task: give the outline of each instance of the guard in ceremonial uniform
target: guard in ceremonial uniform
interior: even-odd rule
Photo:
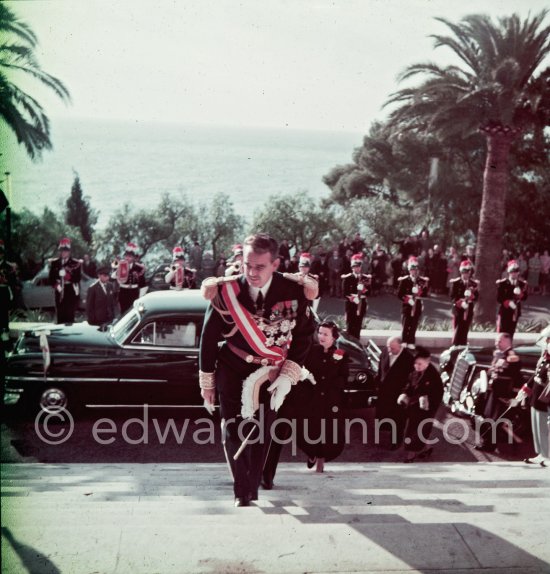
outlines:
[[[111,277],[117,281],[119,288],[119,293],[118,298],[121,314],[125,313],[141,295],[141,291],[145,292],[146,285],[145,280],[145,266],[137,261],[138,249],[136,244],[130,242],[126,246],[124,255],[122,260],[116,259],[112,264],[113,272]]]
[[[450,280],[450,296],[453,303],[452,310],[454,334],[453,334],[452,345],[467,345],[468,332],[473,319],[474,309],[474,305],[479,296],[479,282],[471,278],[473,271],[473,266],[470,260],[465,260],[461,262],[459,267],[460,277]]]
[[[181,246],[175,246],[172,253],[173,255],[173,260],[172,265],[168,268],[166,268],[167,272],[165,276],[165,280],[170,286],[170,290],[175,290],[192,289],[196,288],[195,279],[195,274],[192,270],[185,266],[185,257],[184,252]]]
[[[371,276],[361,272],[362,258],[360,254],[356,254],[352,256],[350,261],[352,272],[348,274],[342,275],[342,281],[343,295],[346,300],[345,306],[346,322],[346,329],[348,334],[360,340],[360,333],[362,325],[367,309],[367,296],[370,295],[371,283]]]
[[[310,253],[304,252],[300,254],[298,265],[298,275],[303,278],[308,277],[312,279],[319,284],[319,278],[316,274],[311,274],[310,271],[312,260]],[[319,295],[314,301],[310,302],[310,303],[315,312],[316,311],[320,301]]]
[[[495,423],[502,415],[509,406],[509,400],[515,396],[514,387],[521,387],[521,362],[519,357],[512,348],[512,336],[507,333],[498,333],[496,340],[492,363],[487,372],[487,388],[480,401],[476,406],[476,411],[483,414],[484,419],[489,419],[480,425],[480,444],[475,448],[492,453],[497,447],[498,429]]]
[[[2,340],[9,340],[9,309],[15,295],[16,277],[14,266],[5,260],[5,249],[4,242],[0,239],[0,332]]]
[[[276,272],[279,265],[277,242],[266,234],[257,234],[247,238],[244,244],[243,275],[232,277],[205,279],[201,287],[203,294],[210,302],[205,318],[201,339],[199,376],[202,395],[208,407],[214,404],[216,389],[219,397],[222,420],[225,452],[233,474],[235,506],[248,506],[251,500],[257,499],[268,433],[258,436],[259,425],[253,418],[266,387],[271,394],[270,407],[278,411],[290,389],[302,378],[302,365],[311,345],[315,325],[307,300],[316,297],[318,288],[312,279]],[[243,437],[249,437],[252,430],[256,436],[242,449]],[[225,340],[220,347],[219,340]]]
[[[521,303],[527,299],[527,282],[519,278],[519,264],[514,260],[510,260],[507,266],[508,278],[497,280],[497,301],[499,305],[497,321],[497,332],[502,333],[502,332],[509,333],[513,338],[519,318],[521,315]]]
[[[237,244],[232,247],[233,256],[225,271],[225,276],[227,277],[240,275],[243,271],[242,270],[243,252],[243,248],[242,244]]]
[[[402,341],[409,349],[415,349],[415,335],[422,312],[423,306],[421,298],[428,295],[429,278],[419,276],[417,257],[411,256],[407,263],[409,275],[403,276],[398,279],[398,287],[397,296],[402,302]]]
[[[56,319],[57,323],[73,323],[77,306],[79,301],[81,273],[81,261],[75,259],[71,257],[71,241],[67,238],[61,238],[58,248],[60,256],[50,261],[49,281],[55,292]]]

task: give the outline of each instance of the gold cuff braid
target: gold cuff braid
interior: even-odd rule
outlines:
[[[285,360],[283,363],[279,373],[279,375],[284,375],[290,378],[293,385],[297,384],[300,379],[301,375],[302,368],[296,363],[290,360]]]
[[[207,373],[199,370],[199,385],[201,389],[209,390],[215,388],[215,373]]]

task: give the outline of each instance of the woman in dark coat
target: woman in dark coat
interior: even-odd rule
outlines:
[[[304,418],[302,430],[298,439],[299,446],[308,456],[307,467],[311,468],[316,465],[316,472],[323,472],[325,462],[336,458],[343,451],[345,439],[343,429],[343,419],[341,415],[342,397],[342,388],[348,377],[348,358],[344,351],[337,349],[335,342],[339,335],[338,328],[334,323],[329,321],[321,324],[318,329],[318,344],[313,345],[305,361],[304,365],[312,374],[316,382],[312,389],[312,399],[308,406],[308,413]]]
[[[437,369],[431,364],[429,350],[418,346],[414,361],[414,369],[409,376],[407,384],[403,392],[398,398],[398,403],[406,408],[407,425],[404,442],[408,455],[403,462],[412,462],[418,458],[424,458],[430,455],[433,448],[427,444],[433,425],[433,421],[427,419],[433,419],[440,405],[443,394],[443,385]]]

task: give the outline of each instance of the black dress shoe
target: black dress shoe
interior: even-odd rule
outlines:
[[[307,468],[310,469],[314,467],[317,461],[317,457],[313,457],[313,458],[308,457],[307,462]]]
[[[236,497],[234,502],[234,506],[237,507],[243,507],[250,506],[250,498],[249,496],[245,496],[243,497]]]
[[[496,448],[495,446],[491,445],[485,445],[481,444],[483,445],[477,445],[473,448],[476,450],[480,450],[479,451],[491,453],[495,452]]]
[[[258,499],[258,492],[257,490],[253,492],[251,492],[250,497],[249,496],[250,501],[257,501]]]
[[[261,485],[264,490],[269,490],[273,489],[273,487],[274,483],[272,478],[266,477],[262,477],[261,481]]]

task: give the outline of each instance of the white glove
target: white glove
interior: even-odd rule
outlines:
[[[361,283],[360,282],[357,286],[358,293],[359,292],[360,292],[364,290],[364,285]]]
[[[64,276],[65,278],[66,273],[65,269],[60,269],[59,272],[59,277],[63,278]]]
[[[60,283],[59,282],[56,286],[56,290],[60,293],[63,291],[62,287]]]
[[[468,310],[468,303],[465,301],[464,300],[461,304],[462,309],[466,310],[467,308]]]
[[[419,408],[426,411],[429,410],[429,401],[427,396],[425,395],[419,397]]]
[[[419,291],[418,285],[417,287],[416,285],[412,287],[412,292],[413,294],[417,294]]]
[[[410,306],[414,306],[415,305],[415,301],[413,297],[409,298],[408,303]]]
[[[518,307],[517,306],[515,302],[511,301],[510,300],[509,307],[510,308],[514,310]]]
[[[279,375],[275,380],[267,389],[271,393],[270,406],[273,411],[278,411],[282,405],[287,394],[291,391],[292,381],[288,376],[284,375]]]
[[[467,298],[471,297],[472,293],[470,289],[466,289],[464,293],[464,296]]]
[[[407,406],[409,402],[409,397],[404,393],[403,393],[398,397],[397,402],[398,405]]]
[[[521,290],[520,287],[515,287],[513,291],[513,292],[515,295],[519,295],[521,294]]]

